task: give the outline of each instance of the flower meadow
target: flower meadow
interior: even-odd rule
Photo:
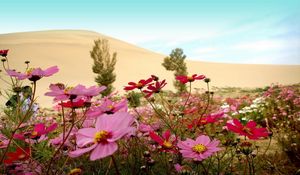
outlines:
[[[8,50],[0,50],[3,66],[1,77],[4,83],[8,83],[11,88],[6,90],[8,100],[1,110],[0,141],[0,174],[24,174],[29,175],[48,174],[52,175],[59,174],[77,175],[82,174],[185,174],[220,174],[224,175],[239,174],[296,174],[300,172],[300,85],[283,86],[275,84],[255,92],[235,97],[225,97],[219,96],[217,91],[212,91],[210,87],[211,79],[199,73],[189,76],[181,75],[176,77],[176,81],[188,85],[188,91],[180,94],[164,90],[167,81],[154,75],[150,75],[141,80],[135,80],[124,85],[125,96],[114,92],[106,97],[100,95],[107,87],[97,85],[88,87],[80,84],[67,86],[61,82],[53,82],[45,94],[56,105],[51,109],[44,109],[39,107],[36,98],[36,90],[39,86],[39,80],[56,74],[60,69],[56,66],[45,68],[31,68],[28,60],[24,71],[12,69],[9,63]],[[196,81],[206,84],[207,89],[193,93],[191,91]],[[6,81],[2,76],[8,76],[10,81]]]

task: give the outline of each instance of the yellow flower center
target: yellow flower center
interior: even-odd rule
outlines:
[[[72,87],[68,87],[64,89],[64,93],[66,94],[71,90],[74,88]]]
[[[26,74],[29,75],[31,74],[34,69],[35,68],[30,68],[26,70]]]
[[[164,141],[163,144],[164,147],[167,148],[171,148],[173,146],[171,142],[167,141]]]
[[[96,132],[94,138],[94,142],[97,143],[106,142],[106,141],[109,136],[109,132],[102,130],[103,131]]]
[[[200,123],[204,124],[208,121],[206,119],[201,119]]]
[[[81,173],[83,171],[79,168],[75,168],[71,170],[68,175],[76,175]]]
[[[111,110],[115,108],[114,107],[113,105],[110,105],[106,107]]]
[[[241,130],[243,131],[250,135],[252,135],[252,133],[250,129],[250,128],[245,127]]]
[[[136,87],[138,88],[142,88],[143,86],[143,84],[141,83],[137,83]]]
[[[0,140],[0,146],[4,145],[2,140],[1,142]]]
[[[187,76],[187,80],[190,81],[194,81],[194,78],[191,76]]]
[[[207,147],[202,144],[197,144],[193,146],[192,149],[194,151],[198,153],[202,153],[206,151],[207,149]]]
[[[37,136],[38,134],[38,132],[36,131],[34,131],[32,132],[31,133],[32,136]]]

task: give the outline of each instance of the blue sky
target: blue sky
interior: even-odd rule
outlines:
[[[183,0],[179,1],[173,0],[74,0],[10,0],[1,2],[1,22],[0,33],[5,33],[57,29],[80,29],[91,30],[111,36],[166,55],[170,53],[172,49],[179,47],[183,49],[188,58],[194,60],[235,63],[276,64],[300,64],[300,0]]]

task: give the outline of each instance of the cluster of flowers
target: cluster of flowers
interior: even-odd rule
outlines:
[[[36,174],[37,173],[47,174],[52,171],[54,161],[66,155],[74,161],[79,160],[74,158],[84,155],[89,155],[89,159],[93,161],[110,157],[115,164],[113,155],[119,150],[121,146],[120,142],[130,142],[132,138],[139,138],[142,144],[147,144],[140,146],[153,152],[156,150],[180,157],[182,157],[188,161],[201,162],[213,156],[217,152],[224,150],[220,140],[218,138],[210,136],[205,130],[205,126],[211,126],[218,125],[224,128],[227,132],[231,131],[252,140],[256,140],[260,138],[269,136],[266,128],[258,128],[256,123],[253,120],[243,124],[237,119],[230,120],[227,116],[228,111],[219,108],[216,113],[208,112],[208,107],[199,115],[198,107],[192,108],[193,103],[186,103],[191,99],[189,94],[186,101],[181,101],[181,105],[182,109],[177,110],[182,113],[180,118],[173,115],[174,109],[157,110],[154,104],[148,100],[152,109],[146,108],[140,111],[128,108],[128,102],[126,98],[115,100],[113,94],[109,96],[96,99],[95,97],[107,88],[103,86],[95,86],[87,87],[80,84],[73,87],[69,87],[59,83],[49,85],[49,91],[44,94],[47,96],[53,97],[53,101],[58,105],[61,112],[61,117],[46,123],[37,122],[33,124],[25,124],[29,117],[32,105],[27,108],[29,112],[24,114],[17,122],[12,124],[14,127],[9,134],[0,133],[1,163],[4,162],[6,168],[16,171],[15,166],[24,163],[31,164],[35,170],[30,171],[26,169],[26,173]],[[144,96],[147,99],[157,93],[161,93],[166,84],[166,80],[159,81],[158,77],[152,75],[150,78],[141,80],[136,83],[131,81],[123,89],[127,91],[138,89]],[[58,72],[58,67],[54,66],[44,70],[40,68],[27,68],[26,73],[21,73],[15,70],[9,69],[5,69],[8,75],[18,81],[27,79],[32,82],[35,87],[37,81],[44,77],[48,77],[53,75]],[[44,162],[38,162],[35,158],[39,156],[35,151],[39,148],[34,146],[44,143],[45,145],[54,147],[51,152],[51,159]],[[195,80],[204,80],[206,76],[195,74],[191,76],[182,75],[175,78],[182,84],[190,83],[190,87]],[[179,172],[183,171],[183,161],[179,158],[174,164],[175,169]],[[156,115],[156,119],[152,116],[143,116],[148,119],[142,122],[140,118],[141,115]],[[0,55],[6,57],[9,50],[1,50]],[[165,104],[162,104],[161,109],[167,108]],[[191,97],[192,100],[196,100],[196,97]],[[34,94],[31,101],[34,102]],[[187,116],[193,116],[189,120]],[[9,151],[12,147],[15,151]],[[68,162],[66,159],[63,165]],[[151,119],[153,123],[148,123]],[[21,143],[16,145],[16,141]],[[19,171],[24,173],[24,169]],[[54,170],[55,173],[60,170]],[[207,98],[209,103],[210,97]]]

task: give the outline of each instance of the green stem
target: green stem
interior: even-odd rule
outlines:
[[[272,137],[270,137],[268,144],[262,156],[264,157],[270,147],[272,139]]]
[[[116,172],[117,175],[120,175],[120,173],[118,169],[117,164],[113,155],[111,155],[112,160],[115,168]]]
[[[36,89],[36,83],[35,80],[33,85],[34,87],[33,93],[29,107],[24,116],[21,120],[17,126],[13,131],[11,137],[10,135],[9,141],[5,150],[4,151],[4,152],[0,160],[0,163],[2,163],[8,150],[13,139],[13,137],[18,129],[19,129],[22,124],[28,116],[30,113],[33,103],[35,95]]]
[[[72,110],[72,116],[71,114],[72,118],[72,124],[69,131],[68,132],[66,136],[63,140],[62,144],[59,147],[54,153],[48,164],[48,169],[47,167],[46,174],[48,175],[52,164],[53,162],[53,161],[61,148],[65,145],[64,144],[71,133],[73,128],[75,125],[75,116],[76,114],[73,108]]]
[[[183,106],[183,111],[185,109],[185,105],[186,106],[189,99],[191,95],[191,82],[189,82],[190,86],[189,87],[189,93],[187,98]]]

